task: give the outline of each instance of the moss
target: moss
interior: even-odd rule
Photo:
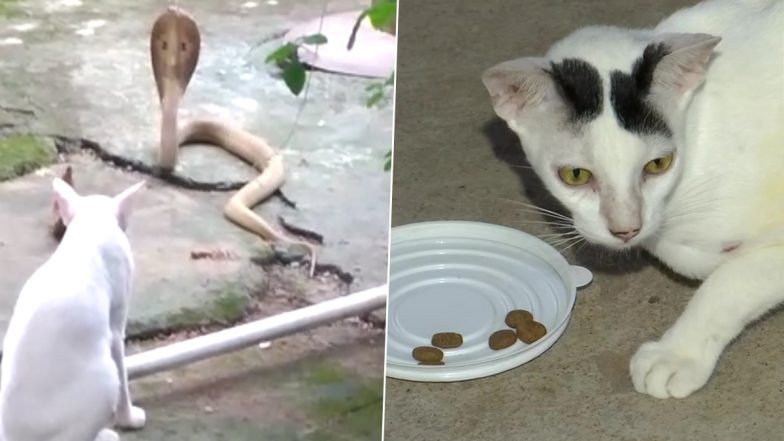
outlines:
[[[207,306],[206,311],[208,315],[213,321],[225,323],[233,322],[242,318],[250,304],[250,297],[248,293],[243,292],[235,286],[227,287],[216,293],[215,299]]]
[[[338,383],[343,383],[351,376],[342,367],[334,363],[323,362],[311,367],[306,374],[305,381],[311,384],[318,385],[322,385]]]
[[[383,406],[383,378],[364,380],[360,383],[344,383],[344,393],[339,396],[332,396],[318,400],[311,404],[310,408],[312,416],[327,423],[326,427],[319,428],[307,438],[314,441],[332,439],[379,439],[381,435],[381,429]],[[353,378],[347,373],[343,373],[344,378]],[[339,434],[345,435],[342,437],[335,436]]]
[[[380,404],[383,399],[383,381],[379,380],[368,380],[363,384],[359,385],[342,397],[332,397],[323,399],[318,401],[314,408],[319,415],[329,418],[341,417],[366,408],[371,407],[376,403]]]
[[[15,135],[0,139],[0,182],[12,179],[34,171],[53,162],[56,157],[56,151],[53,146],[47,139],[29,135]]]
[[[222,288],[213,291],[214,298],[204,306],[197,308],[182,308],[177,311],[165,315],[158,326],[151,326],[169,329],[188,329],[199,326],[218,324],[229,324],[237,322],[244,316],[251,303],[251,299],[249,295],[233,284],[228,284]],[[129,324],[129,335],[135,335],[131,330],[141,332],[152,327],[148,324]]]
[[[207,325],[206,314],[202,313],[200,310],[191,308],[181,308],[181,309],[166,316],[165,320],[166,328],[173,329],[182,329],[200,325]]]
[[[17,16],[20,14],[20,11],[16,0],[0,0],[0,18],[9,18]]]

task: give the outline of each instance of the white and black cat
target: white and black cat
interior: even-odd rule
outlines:
[[[575,230],[589,241],[614,249],[641,246],[683,276],[705,279],[681,316],[659,341],[644,343],[630,361],[631,377],[636,390],[657,397],[686,397],[702,387],[710,376],[723,349],[752,321],[784,300],[784,132],[784,0],[710,0],[677,12],[652,29],[631,30],[612,27],[582,28],[554,45],[543,58],[523,58],[499,64],[484,72],[482,79],[492,98],[495,111],[519,137],[527,157],[547,188],[571,213]]]
[[[54,185],[56,205],[67,229],[62,241],[52,256],[28,279],[17,300],[4,341],[0,390],[0,441],[114,441],[120,438],[111,428],[114,423],[125,428],[141,428],[145,422],[145,411],[131,404],[124,361],[124,337],[133,269],[133,258],[125,230],[130,212],[131,199],[144,183],[136,184],[114,197],[96,195],[81,197],[64,181],[55,178]]]

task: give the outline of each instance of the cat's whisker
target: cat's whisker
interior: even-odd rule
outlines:
[[[679,198],[678,203],[671,206],[670,210],[676,211],[690,208],[693,204],[703,204],[709,202],[713,202],[717,200],[713,198],[706,198],[707,192],[702,192],[689,197]]]
[[[521,210],[525,212],[534,213],[547,216],[564,219],[571,219],[571,217],[565,215],[560,213],[554,212],[544,209],[538,208],[533,208],[536,206],[528,206],[519,204],[515,204],[518,206],[516,208]]]
[[[580,237],[579,233],[570,232],[565,234],[559,234],[541,235],[536,237],[549,242],[561,240],[570,240],[575,238]]]
[[[698,180],[679,195],[678,200],[687,202],[693,200],[701,200],[705,194],[710,193],[714,191],[715,178],[710,175],[706,175]]]
[[[522,224],[523,229],[527,229],[526,226],[534,230],[529,232],[538,236],[542,236],[546,237],[551,236],[561,236],[574,230],[574,227],[570,225],[558,225],[554,226],[549,224]],[[540,225],[545,225],[548,227],[546,230],[542,231]]]
[[[555,239],[545,240],[549,245],[553,247],[557,247],[571,242],[582,238],[578,237],[569,237],[571,238]]]
[[[551,243],[550,246],[554,248],[555,248],[556,251],[560,252],[570,246],[571,244],[580,243],[580,241],[576,240],[571,242],[567,242]]]
[[[569,217],[563,214],[537,205],[526,202],[522,200],[514,200],[506,198],[496,198],[499,200],[528,208],[532,209],[538,212],[548,213],[554,215],[561,217]]]
[[[548,209],[531,204],[526,203],[522,202],[518,202],[518,204],[524,206],[522,207],[528,208],[540,213],[545,214],[545,213],[552,216],[564,219],[568,219],[571,220],[571,217],[565,215]]]
[[[570,222],[558,221],[552,221],[530,220],[521,219],[516,221],[522,224],[539,225],[546,225],[556,227],[560,227],[573,228],[574,224]]]
[[[536,236],[543,239],[546,238],[556,238],[565,237],[576,236],[580,235],[580,233],[575,231],[570,231],[572,232],[561,233],[557,233],[541,234]]]
[[[549,225],[557,226],[562,227],[571,227],[574,225],[571,220],[546,218],[542,220],[537,216],[533,218],[526,216],[518,219],[517,222],[524,223],[533,223],[538,222],[545,223]]]
[[[580,237],[579,240],[575,241],[567,246],[564,247],[559,249],[559,253],[563,253],[571,248],[585,240],[584,238]]]
[[[666,213],[663,219],[663,223],[670,223],[674,221],[685,221],[692,217],[703,218],[705,217],[707,213],[711,213],[711,217],[722,216],[723,212],[718,205],[723,200],[718,198],[713,199],[704,200],[689,204],[682,204],[677,208]]]
[[[558,240],[553,240],[550,242],[551,246],[557,247],[561,245],[575,241],[583,240],[585,239],[581,236],[577,236],[575,237],[571,237],[565,238]]]
[[[687,198],[692,197],[696,195],[702,195],[709,192],[713,191],[713,184],[712,180],[705,180],[691,187],[683,193],[682,192],[681,198]]]

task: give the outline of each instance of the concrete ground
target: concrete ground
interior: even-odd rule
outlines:
[[[784,394],[780,337],[784,316],[774,314],[747,330],[724,354],[711,381],[693,396],[683,400],[659,400],[634,392],[628,372],[628,360],[641,343],[658,338],[682,311],[695,288],[667,274],[649,260],[618,257],[591,251],[566,255],[569,261],[583,263],[595,271],[594,284],[579,292],[571,323],[560,340],[548,351],[530,363],[491,378],[453,384],[433,384],[386,380],[385,441],[434,440],[601,440],[648,441],[781,439],[780,407]],[[508,1],[400,0],[393,208],[393,225],[440,219],[476,220],[507,225],[538,234],[547,231],[525,222],[544,220],[524,212],[514,201],[540,201],[546,198],[525,167],[519,144],[494,117],[488,96],[480,80],[481,71],[498,62],[528,54],[540,55],[555,41],[581,25],[604,23],[631,27],[651,25],[692,0],[595,1]]]
[[[281,36],[294,24],[319,17],[326,2],[311,0],[291,2],[237,2],[190,1],[186,6],[200,25],[202,36],[201,58],[180,108],[181,120],[197,114],[224,117],[269,140],[283,152],[288,177],[281,190],[298,205],[292,209],[275,197],[259,205],[258,212],[280,228],[277,218],[324,236],[319,262],[334,265],[353,277],[352,290],[366,289],[386,282],[386,271],[390,178],[383,170],[384,157],[392,142],[392,100],[368,109],[366,86],[382,81],[320,72],[313,73],[307,103],[296,121],[304,97],[295,97],[284,84],[277,67],[263,62],[267,54],[282,44]],[[112,193],[145,178],[149,185],[137,206],[129,233],[138,264],[137,287],[131,311],[130,335],[148,334],[166,328],[235,319],[253,302],[249,291],[264,289],[265,277],[248,259],[271,256],[269,244],[225,220],[221,210],[233,193],[189,191],[141,174],[116,169],[81,153],[61,155],[57,164],[0,184],[0,206],[14,208],[0,210],[0,251],[0,287],[0,338],[16,295],[25,279],[57,245],[45,232],[51,221],[51,176],[61,174],[66,163],[72,165],[77,191]],[[116,156],[154,165],[158,150],[160,109],[149,59],[149,32],[154,19],[167,5],[156,0],[98,2],[31,0],[3,2],[0,14],[0,137],[22,133],[90,140]],[[188,146],[181,153],[176,173],[200,181],[244,181],[256,175],[252,168],[216,147]],[[326,1],[327,12],[358,10],[366,4],[361,0]],[[220,251],[230,254],[230,259],[195,260],[190,257],[193,252]]]
[[[234,192],[190,191],[147,175],[111,166],[69,144],[54,150],[53,141],[62,137],[97,143],[107,152],[152,166],[155,162],[159,132],[159,105],[149,60],[149,32],[155,17],[173,2],[161,1],[0,0],[0,340],[3,336],[20,286],[57,246],[48,229],[52,225],[51,180],[70,164],[78,192],[112,194],[144,178],[149,183],[136,204],[128,232],[137,266],[128,330],[135,351],[160,343],[149,338],[172,333],[171,340],[227,326],[235,322],[268,316],[382,284],[386,281],[390,175],[383,170],[384,157],[392,142],[392,100],[368,109],[366,86],[384,81],[313,72],[307,101],[297,121],[303,98],[292,95],[279,76],[278,67],[263,62],[267,54],[282,44],[282,35],[295,24],[318,18],[326,5],[327,12],[358,10],[368,4],[365,0],[227,1],[197,0],[179,3],[194,15],[202,30],[201,58],[180,108],[180,119],[199,114],[223,117],[263,137],[282,150],[288,175],[281,191],[298,205],[292,209],[273,197],[255,209],[275,225],[279,215],[292,224],[324,235],[324,244],[319,261],[332,267],[311,280],[299,262],[283,266],[267,243],[224,219],[221,209]],[[383,328],[374,328],[384,321],[378,310],[373,320],[354,319],[278,341],[269,350],[248,350],[132,383],[151,421],[147,429],[126,439],[256,440],[261,439],[350,440],[380,438],[383,358]],[[201,182],[244,181],[257,175],[253,169],[215,147],[193,146],[182,150],[176,173]],[[9,178],[9,161],[23,156],[20,134],[34,134],[38,150],[29,158],[44,159],[34,173],[28,168]],[[194,259],[193,252],[214,252],[216,258]],[[336,275],[353,277],[351,284]]]
[[[294,210],[273,197],[256,209],[275,225],[279,215],[295,225],[324,235],[320,262],[334,264],[354,277],[353,290],[371,288],[386,281],[390,177],[383,171],[384,157],[392,143],[392,104],[390,99],[368,109],[366,86],[382,81],[320,72],[313,73],[307,103],[295,123],[303,98],[294,96],[285,86],[277,67],[264,62],[265,56],[280,45],[282,36],[293,24],[318,18],[325,6],[321,0],[287,2],[197,1],[185,5],[199,24],[203,38],[200,60],[180,107],[181,120],[197,114],[223,117],[265,138],[282,150],[288,175],[281,190],[298,205]],[[154,19],[168,4],[156,0],[95,2],[34,0],[4,2],[0,12],[0,134],[31,133],[88,139],[119,156],[154,165],[158,150],[160,109],[150,64],[149,33]],[[211,308],[216,294],[229,293],[229,303],[247,303],[241,286],[263,283],[247,258],[271,254],[267,243],[225,220],[220,210],[234,192],[190,192],[145,176],[121,171],[76,154],[60,159],[73,164],[76,188],[82,192],[115,192],[145,177],[151,184],[137,207],[130,236],[140,266],[131,318],[133,333],[158,329],[199,309]],[[0,252],[0,302],[0,338],[4,331],[8,311],[22,282],[54,247],[44,231],[50,220],[51,173],[61,174],[63,165],[0,184],[0,204],[5,208],[0,215],[0,246],[15,252]],[[190,146],[182,150],[176,172],[199,181],[244,181],[256,175],[254,169],[216,147]],[[190,252],[220,250],[236,255],[238,260],[193,261]],[[361,0],[326,1],[327,12],[358,10],[366,4]]]
[[[146,410],[148,419],[145,429],[122,435],[124,441],[177,440],[208,441],[352,441],[378,440],[381,436],[384,330],[363,329],[363,324],[352,320],[277,340],[266,350],[255,347],[181,368],[133,381],[131,386],[134,402]],[[177,336],[135,346],[131,350],[138,350],[172,342],[183,337]]]

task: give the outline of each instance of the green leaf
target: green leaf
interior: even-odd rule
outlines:
[[[283,78],[288,88],[293,94],[298,96],[303,90],[306,79],[306,71],[302,63],[297,62],[287,63],[284,68],[283,73]]]
[[[274,51],[267,56],[265,60],[266,63],[274,62],[279,64],[289,59],[297,53],[298,46],[292,43],[287,43]]]
[[[372,107],[377,104],[381,102],[384,98],[384,94],[383,91],[378,90],[374,92],[367,98],[366,105],[368,107]]]
[[[322,34],[313,34],[301,38],[301,42],[305,44],[318,45],[327,43],[327,37]]]
[[[378,3],[368,10],[368,16],[374,28],[381,29],[395,19],[396,13],[396,1],[394,0],[387,1]]]
[[[385,156],[384,171],[388,172],[389,171],[391,170],[392,162],[392,151],[390,150]]]
[[[387,88],[394,86],[394,72],[383,82],[374,82],[365,86],[365,90],[368,94],[366,101],[366,107],[372,107],[378,104],[388,97],[389,93]]]

